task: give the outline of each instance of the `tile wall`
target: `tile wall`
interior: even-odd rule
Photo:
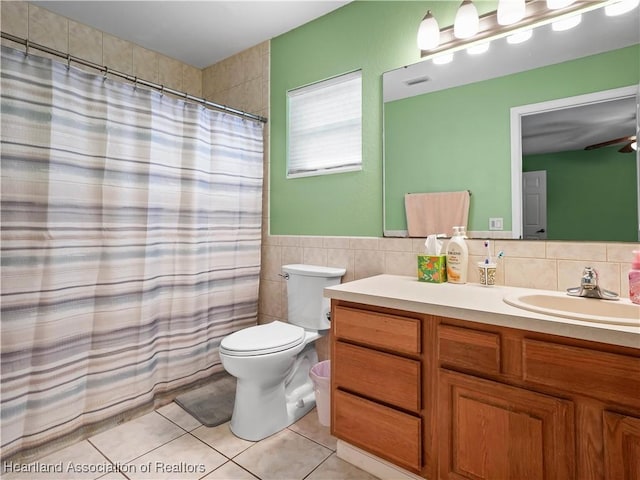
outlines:
[[[183,92],[187,92],[195,96],[202,96],[202,71],[197,68],[85,25],[66,18],[24,1],[9,1],[3,0],[1,4],[0,21],[2,31],[101,65],[105,65],[116,70]],[[3,40],[3,44],[16,47],[14,43]],[[37,55],[47,55],[39,51]]]
[[[260,311],[261,323],[279,319],[286,319],[286,284],[278,274],[282,265],[290,263],[306,263],[331,266],[347,267],[344,282],[382,273],[402,275],[417,276],[417,262],[416,255],[424,251],[424,239],[392,238],[282,236],[267,236],[263,248],[262,271],[262,294],[260,300]],[[600,284],[609,290],[620,292],[622,296],[628,297],[628,272],[631,266],[632,251],[640,248],[639,243],[606,243],[505,240],[492,240],[490,246],[493,257],[500,251],[504,251],[504,258],[498,263],[497,284],[503,285],[553,290],[561,290],[578,285],[583,268],[588,265],[596,268],[599,273]],[[482,240],[467,240],[470,252],[468,282],[478,282],[478,273],[473,267],[475,262],[484,260],[485,250]]]

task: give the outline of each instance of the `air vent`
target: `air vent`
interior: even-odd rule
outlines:
[[[405,81],[405,85],[412,86],[418,84],[425,83],[431,80],[428,76],[424,76]]]

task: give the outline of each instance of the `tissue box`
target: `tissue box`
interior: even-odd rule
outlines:
[[[446,263],[446,255],[440,255],[436,256],[428,255],[418,255],[417,259],[418,263],[418,280],[421,281],[433,283],[442,283],[447,282]]]

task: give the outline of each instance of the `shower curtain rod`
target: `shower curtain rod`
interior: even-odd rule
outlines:
[[[51,48],[5,32],[0,32],[2,38],[25,46],[27,56],[31,48],[45,52],[49,54],[63,58],[67,60],[68,66],[72,61],[74,62],[103,72],[105,75],[110,74],[127,80],[136,84],[142,85],[189,100],[205,105],[212,108],[238,116],[258,121],[264,123],[268,122],[267,118],[220,104],[183,92],[130,75],[83,59]]]

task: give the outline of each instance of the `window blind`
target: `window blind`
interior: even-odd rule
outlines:
[[[287,174],[288,178],[358,170],[362,169],[362,71],[356,71],[287,92],[288,116],[288,133]]]

